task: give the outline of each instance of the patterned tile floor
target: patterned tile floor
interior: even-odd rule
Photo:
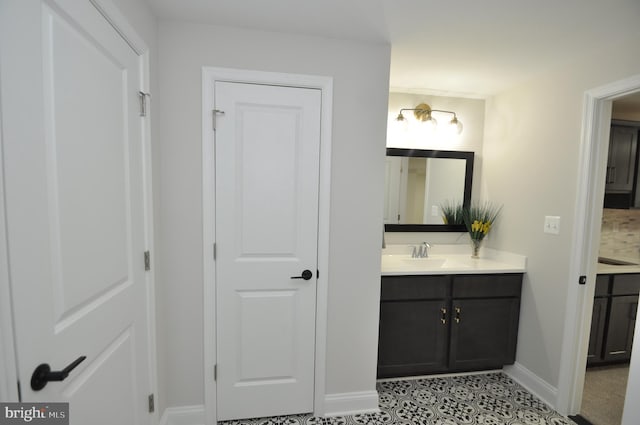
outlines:
[[[502,373],[483,374],[448,377],[434,377],[411,380],[389,381],[377,382],[380,412],[347,416],[329,417],[316,417],[309,415],[299,415],[221,422],[226,425],[467,425],[574,425],[573,421],[562,416],[529,393],[524,388]]]

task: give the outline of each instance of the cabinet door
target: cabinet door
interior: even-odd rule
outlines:
[[[407,300],[405,301],[386,301],[381,303],[379,334],[378,365],[378,378],[416,375],[437,372],[445,370],[446,364],[448,321],[445,300]]]
[[[630,359],[636,317],[638,304],[638,296],[613,296],[611,301],[605,346],[605,361],[622,361]]]
[[[633,188],[635,169],[636,154],[638,129],[634,127],[616,126],[611,126],[610,140],[606,179],[606,191],[616,191],[631,192]]]
[[[603,348],[607,307],[608,298],[605,297],[601,298],[595,298],[594,301],[591,325],[590,337],[588,349],[587,364],[590,365],[595,364],[604,360],[603,353]]]
[[[498,367],[508,364],[513,364],[515,357],[519,316],[519,298],[496,298],[494,299],[476,299],[458,300],[454,299],[452,305],[450,363],[451,369],[455,371],[475,370]]]

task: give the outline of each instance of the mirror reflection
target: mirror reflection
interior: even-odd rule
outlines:
[[[396,149],[388,148],[385,171],[385,189],[384,222],[386,231],[465,231],[461,226],[443,223],[441,205],[461,203],[468,205],[470,200],[473,166],[473,152],[466,152]]]

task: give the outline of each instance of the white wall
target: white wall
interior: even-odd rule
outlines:
[[[374,390],[376,374],[380,268],[380,228],[382,220],[384,153],[388,94],[390,46],[193,24],[161,21],[159,25],[159,63],[160,97],[155,99],[158,108],[160,156],[160,200],[159,217],[161,261],[157,277],[162,289],[158,324],[165,336],[162,364],[166,371],[168,406],[203,404],[202,260],[201,71],[203,66],[210,66],[331,76],[334,80],[329,296],[326,392],[332,394]]]
[[[569,260],[572,253],[573,217],[577,207],[575,197],[577,182],[584,91],[640,73],[640,56],[631,54],[640,40],[630,40],[606,50],[595,52],[590,57],[568,59],[563,66],[496,96],[487,102],[486,123],[483,154],[483,195],[504,206],[498,226],[489,242],[490,246],[527,255],[528,263],[523,290],[517,357],[517,362],[547,384],[552,393],[558,386],[568,285],[574,285],[577,277],[569,275]],[[559,235],[543,234],[544,215],[561,215],[561,231]]]

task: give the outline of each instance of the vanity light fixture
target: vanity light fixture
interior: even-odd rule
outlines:
[[[457,117],[456,113],[452,111],[433,109],[426,103],[422,103],[413,108],[401,108],[396,119],[399,122],[406,122],[406,119],[403,114],[403,111],[413,111],[415,118],[419,121],[435,128],[438,124],[436,119],[432,116],[432,112],[438,112],[452,114],[453,116],[448,123],[457,134],[461,133],[463,129],[462,122]]]

